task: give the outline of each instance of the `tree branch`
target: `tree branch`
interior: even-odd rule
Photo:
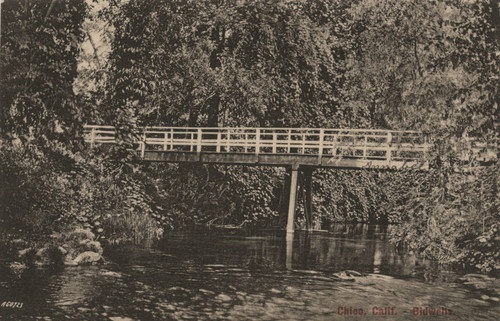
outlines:
[[[46,20],[50,14],[55,4],[55,2],[58,0],[52,0],[48,9],[44,18],[44,21],[46,21]]]
[[[420,63],[418,55],[417,46],[417,39],[414,39],[414,54],[416,59],[417,69],[420,76],[421,78],[423,75],[423,74]]]
[[[500,45],[500,15],[499,0],[490,0],[489,3],[490,3],[491,15],[491,21],[494,28],[495,39],[497,43],[497,45]]]
[[[85,30],[85,32],[88,38],[93,50],[94,54],[94,59],[96,64],[99,70],[100,68],[101,70],[101,65],[99,59],[97,47],[94,41],[93,40],[91,35],[89,31],[87,30]]]

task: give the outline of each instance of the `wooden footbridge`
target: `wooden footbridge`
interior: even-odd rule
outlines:
[[[376,169],[394,170],[408,168],[423,170],[428,169],[427,154],[430,146],[422,134],[415,131],[404,131],[353,129],[270,128],[164,127],[145,127],[135,141],[138,155],[145,161],[181,163],[190,162],[213,164],[234,164],[258,166],[284,166],[290,171],[290,192],[287,231],[294,231],[298,171],[303,169],[310,194],[312,175],[313,168]],[[85,126],[85,141],[92,145],[116,143],[115,130],[113,126]],[[305,204],[308,228],[312,226],[312,205]]]

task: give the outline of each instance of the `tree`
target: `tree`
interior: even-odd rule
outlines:
[[[131,1],[126,3],[112,2],[106,14],[115,31],[110,58],[107,108],[102,113],[104,121],[115,124],[125,146],[130,146],[140,127],[149,125],[206,126],[279,126],[302,127],[335,126],[346,123],[339,108],[343,61],[342,46],[338,36],[341,32],[335,24],[335,8],[342,8],[336,2],[318,1],[311,3],[276,1],[261,2],[215,1]],[[268,181],[269,174],[262,170],[233,169],[233,176],[223,175],[224,179],[242,183],[242,188],[251,190],[243,177],[250,175]],[[275,208],[269,208],[268,194],[257,191],[242,193],[255,196],[254,203],[268,208],[256,210],[271,216]],[[318,6],[326,4],[331,6],[325,21],[314,21],[314,13]],[[202,178],[206,168],[189,168]],[[208,186],[202,194],[212,195]],[[209,172],[225,169],[212,167]],[[280,177],[280,172],[275,172],[275,178]],[[214,173],[211,178],[220,176]],[[277,190],[271,186],[269,191]]]
[[[80,128],[82,122],[81,115],[73,90],[73,81],[77,74],[76,58],[79,52],[79,45],[82,39],[81,25],[86,13],[86,5],[84,0],[52,1],[22,1],[8,0],[2,4],[2,20],[1,75],[0,79],[2,90],[0,96],[1,111],[0,116],[0,130],[3,137],[8,136],[26,138],[30,136],[42,140],[56,139],[69,142],[69,138]]]
[[[399,207],[401,227],[398,231],[396,240],[406,240],[411,247],[426,256],[438,259],[442,262],[452,262],[487,271],[494,269],[498,256],[495,236],[498,207],[496,200],[499,187],[488,178],[492,169],[470,170],[479,164],[474,148],[477,142],[494,142],[499,138],[498,83],[498,38],[499,10],[498,1],[459,2],[439,1],[362,1],[352,6],[352,30],[358,31],[346,76],[350,93],[345,97],[349,108],[366,120],[365,126],[395,129],[417,129],[425,132],[433,145],[430,154],[431,170],[427,177],[416,180],[405,202]],[[456,173],[468,165],[470,172]],[[486,225],[477,224],[486,221]]]
[[[111,70],[115,105],[125,110],[131,122],[135,122],[139,125],[194,125],[215,126],[219,125],[306,126],[334,125],[340,121],[334,117],[338,107],[341,75],[338,66],[342,64],[338,52],[339,42],[332,30],[334,21],[320,24],[309,17],[311,8],[300,2],[269,1],[243,3],[228,1],[204,1],[195,3],[188,1],[162,2],[132,1],[120,6],[117,14],[110,19],[115,27],[115,38],[111,55]]]

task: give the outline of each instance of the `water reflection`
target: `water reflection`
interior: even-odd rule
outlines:
[[[496,320],[500,318],[498,303],[485,298],[485,293],[468,288],[462,284],[442,280],[424,281],[417,277],[410,277],[420,270],[424,263],[410,256],[396,252],[387,240],[387,226],[339,225],[330,233],[298,231],[294,233],[278,232],[263,232],[251,235],[238,232],[215,232],[171,233],[153,249],[137,247],[119,247],[107,250],[107,263],[103,266],[75,267],[58,270],[39,269],[26,274],[20,279],[8,278],[0,273],[0,299],[24,302],[23,309],[15,310],[0,309],[0,320],[25,320],[29,319],[52,320],[271,320],[350,320],[349,316],[341,315],[344,307],[360,308],[369,313],[364,320],[370,320],[373,307],[395,307],[400,316],[384,316],[384,320],[425,320],[425,317],[412,315],[413,307],[446,307],[454,311],[454,317],[448,320]],[[368,273],[351,278],[338,277],[346,274],[335,272],[353,270]]]
[[[290,270],[293,269],[292,259],[293,257],[293,250],[294,236],[294,232],[287,232],[286,235],[286,269]]]
[[[418,261],[414,256],[407,253],[399,253],[387,240],[389,226],[360,224],[356,225],[345,224],[334,226],[333,232],[325,233],[299,231],[295,233],[293,244],[290,240],[290,236],[287,236],[287,269],[305,269],[334,272],[349,269],[370,273],[378,273],[401,276],[414,274],[422,266],[433,265],[428,261]]]
[[[377,225],[336,225],[332,232],[320,232],[298,231],[294,233],[287,233],[283,231],[265,232],[249,235],[242,232],[199,232],[194,234],[178,233],[172,233],[157,247],[161,250],[179,257],[195,255],[196,264],[213,264],[236,265],[247,267],[251,270],[291,270],[295,269],[334,272],[346,270],[355,270],[367,273],[380,273],[390,275],[411,275],[422,265],[430,264],[430,262],[418,262],[414,257],[404,253],[398,253],[387,240],[388,227]]]

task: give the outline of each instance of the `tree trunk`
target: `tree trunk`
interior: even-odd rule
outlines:
[[[208,112],[207,110],[208,117],[207,126],[212,127],[218,127],[219,123],[219,118],[218,120],[219,112],[220,97],[218,93],[208,101]]]
[[[497,46],[500,46],[500,17],[499,0],[491,0],[489,1],[491,13],[491,23],[494,28],[494,33]]]
[[[212,29],[211,39],[215,45],[215,49],[211,52],[210,57],[210,68],[214,70],[221,67],[219,56],[224,50],[225,36],[225,29],[218,25]],[[210,98],[208,102],[208,107],[207,114],[208,118],[207,122],[207,126],[212,127],[219,127],[220,96],[219,92],[216,92],[213,97]]]
[[[198,110],[196,109],[191,109],[189,114],[188,125],[190,127],[195,127],[197,124],[198,114]]]

